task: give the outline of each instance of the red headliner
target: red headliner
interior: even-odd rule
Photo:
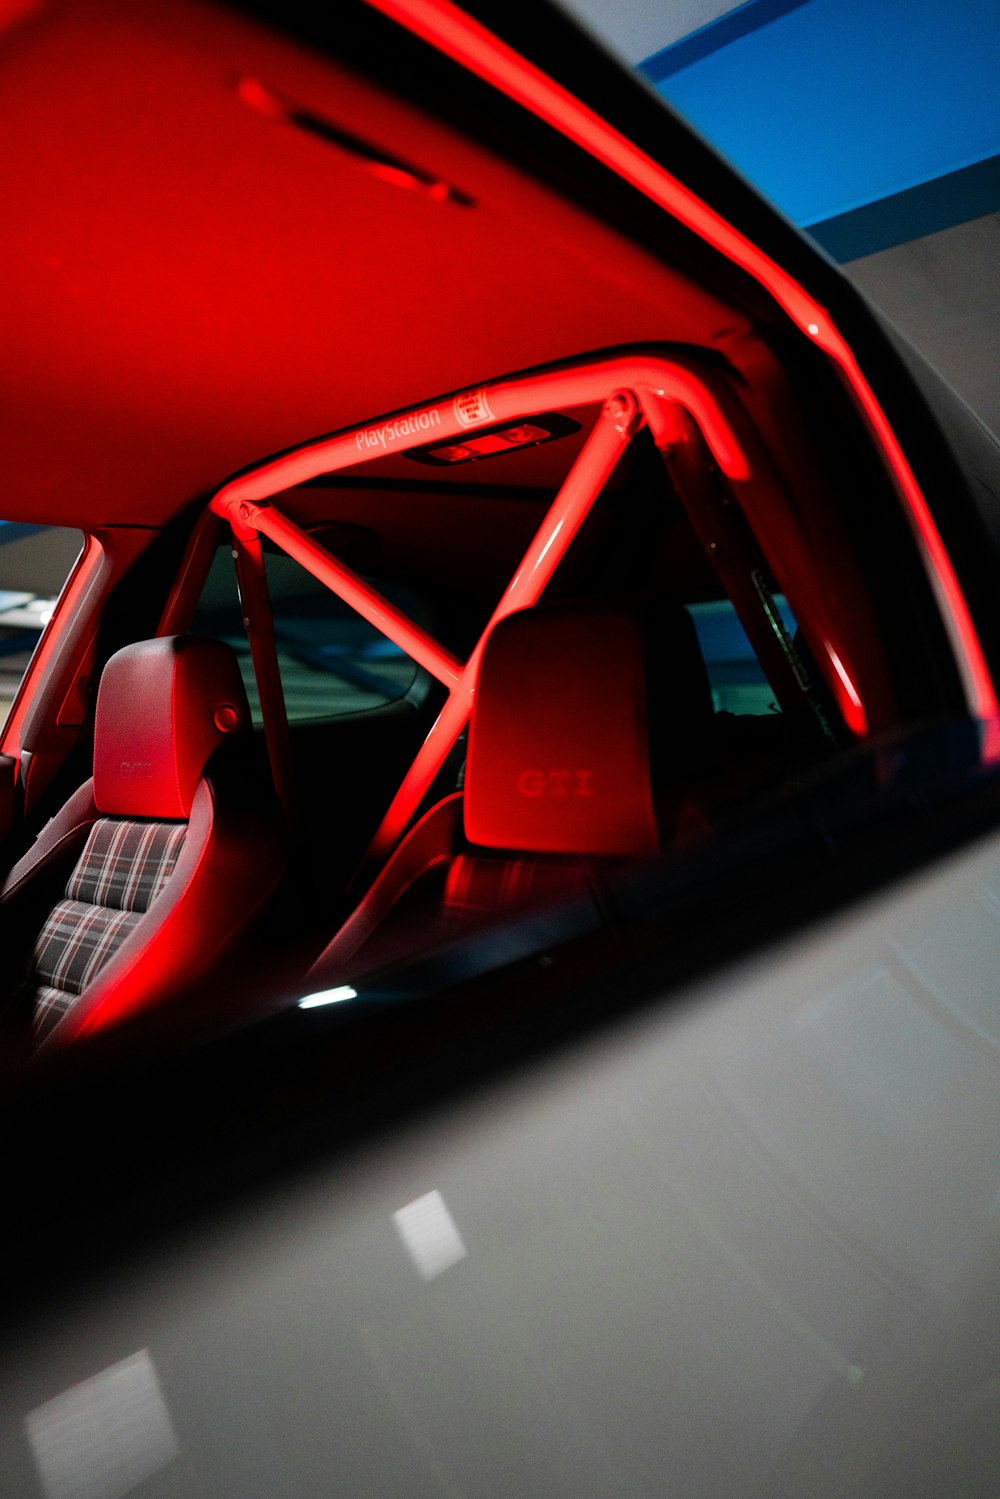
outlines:
[[[0,36],[0,130],[20,146],[0,157],[0,190],[6,221],[2,250],[4,363],[0,399],[7,415],[5,515],[71,523],[160,522],[193,495],[265,453],[435,393],[585,349],[647,339],[705,340],[740,327],[733,313],[501,162],[350,76],[230,16],[186,3],[54,0]],[[375,179],[339,150],[248,108],[234,91],[239,76],[255,76],[277,93],[421,165],[476,197],[476,208],[461,207]]]

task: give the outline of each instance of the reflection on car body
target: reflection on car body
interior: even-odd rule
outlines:
[[[352,3],[334,18],[257,6],[50,0],[0,32],[0,106],[34,154],[0,164],[10,215],[9,520],[85,534],[15,696],[0,748],[6,974],[4,1073],[11,1236],[0,1487],[13,1494],[785,1494],[995,1492],[995,1338],[997,767],[996,445],[823,260],[662,107],[547,7],[528,26],[496,5]],[[14,611],[55,591],[11,572]],[[589,107],[591,75],[606,80],[606,118]]]

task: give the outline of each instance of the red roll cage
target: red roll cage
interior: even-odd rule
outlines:
[[[789,273],[670,172],[570,92],[450,0],[366,0],[372,6],[516,102],[593,156],[756,280],[766,290],[799,331],[826,354],[872,433],[902,500],[949,635],[971,714],[982,723],[981,755],[985,764],[1000,760],[1000,706],[968,605],[929,507],[895,432],[848,344],[828,312]]]
[[[635,433],[645,426],[672,471],[710,554],[722,550],[717,567],[781,699],[800,699],[806,683],[794,647],[771,604],[766,571],[780,579],[809,576],[808,543],[794,525],[792,509],[757,435],[721,373],[698,370],[688,361],[643,349],[498,381],[323,437],[268,459],[226,482],[213,497],[195,533],[161,621],[160,634],[186,628],[219,539],[222,522],[228,522],[275,786],[291,817],[295,800],[289,738],[270,614],[261,539],[268,538],[426,669],[447,689],[448,697],[377,829],[362,867],[379,864],[396,844],[468,721],[483,647],[492,629],[506,614],[535,605]],[[274,498],[294,486],[380,457],[426,446],[429,433],[440,444],[558,408],[598,407],[597,419],[467,660],[461,661],[273,504]],[[806,596],[804,614],[825,660],[826,675],[849,729],[860,735],[867,730],[866,710],[851,673],[856,647],[816,597]],[[698,495],[710,469],[716,469],[754,531],[753,543],[718,547],[724,526],[711,496]]]
[[[986,763],[1000,758],[1000,724],[996,694],[973,620],[930,509],[877,397],[828,312],[797,280],[654,158],[450,0],[367,0],[371,5],[533,114],[611,170],[759,282],[803,337],[826,354],[869,429],[899,494],[952,645],[969,712],[982,723],[981,757]],[[408,649],[449,686],[449,704],[432,734],[433,749],[425,745],[378,832],[375,849],[388,846],[465,702],[467,708],[476,654],[461,664],[265,502],[305,475],[342,467],[333,451],[338,441],[355,445],[349,460],[359,462],[358,435],[377,424],[306,445],[260,465],[222,488],[197,531],[163,619],[180,620],[202,562],[217,542],[222,514],[233,523],[237,559],[275,778],[286,804],[291,802],[291,774],[281,692],[269,623],[259,537],[266,534],[282,544],[395,639],[402,630]],[[769,534],[758,525],[774,475],[739,410],[734,424],[731,394],[674,361],[660,420],[677,424],[673,441],[660,444],[686,495],[704,482],[696,451],[707,444],[739,498],[770,563]],[[842,638],[850,623],[836,622],[814,597],[796,611],[811,628],[810,641],[850,728],[861,734],[879,693],[870,683],[859,686],[865,662]],[[26,676],[4,735],[4,748],[16,746],[27,703],[95,566],[93,547],[71,581]],[[599,484],[600,465],[617,450],[601,421],[559,497],[572,516],[585,511]],[[538,543],[537,569],[520,570],[497,610],[518,606],[540,592],[562,550],[550,556],[543,540]],[[789,564],[806,545],[785,508],[780,552]],[[737,575],[724,580],[733,602],[762,605],[768,628],[766,602]],[[648,392],[637,406],[657,437],[655,405]],[[624,374],[604,386],[603,399],[619,389],[640,395]],[[725,460],[737,451],[752,459],[743,478]],[[515,383],[490,387],[490,400],[514,395]],[[766,631],[756,639],[748,628],[759,656],[767,657]],[[757,518],[750,517],[756,480],[761,480]],[[568,532],[552,520],[552,546]],[[420,410],[385,419],[398,424]],[[440,426],[434,436],[460,430]],[[787,663],[788,642],[778,642]]]
[[[293,799],[291,760],[259,539],[266,535],[432,673],[449,690],[447,700],[376,832],[367,858],[381,859],[398,839],[468,719],[482,647],[498,618],[536,602],[637,426],[647,424],[661,452],[674,448],[688,490],[700,482],[691,451],[703,444],[740,497],[762,551],[778,578],[806,544],[783,505],[781,555],[759,524],[782,490],[766,455],[724,384],[673,360],[639,355],[507,381],[311,442],[264,462],[224,485],[211,501],[211,515],[229,521],[276,788],[290,811]],[[430,431],[443,441],[484,423],[521,419],[548,407],[583,404],[600,399],[601,415],[467,661],[459,661],[269,502],[283,489],[383,453],[418,446]],[[950,635],[971,712],[984,722],[983,759],[1000,758],[996,696],[969,611],[929,508],[880,404],[828,313],[783,269],[665,169],[525,58],[448,0],[368,0],[373,5],[577,143],[763,284],[798,329],[827,354],[866,420],[901,496]],[[849,729],[860,735],[867,730],[867,715],[843,629],[813,596],[806,611],[820,663]],[[764,660],[776,654],[801,686],[794,650],[769,604],[760,569],[753,569],[749,591],[744,578],[725,579],[735,603],[756,602],[763,614],[763,630],[744,623]],[[192,609],[191,580],[203,576],[198,557],[214,548],[216,530],[208,516],[195,537],[160,628],[171,629]]]

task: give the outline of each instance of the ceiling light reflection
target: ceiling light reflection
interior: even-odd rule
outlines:
[[[298,1007],[302,1009],[309,1009],[356,998],[358,997],[357,992],[354,988],[348,985],[343,985],[326,990],[315,992],[299,999]]]
[[[393,1222],[421,1277],[428,1282],[466,1257],[467,1251],[464,1241],[440,1191],[434,1189],[393,1213]]]

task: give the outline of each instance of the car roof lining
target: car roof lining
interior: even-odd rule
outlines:
[[[726,262],[720,244],[748,231],[705,203],[683,229],[691,191],[664,166],[666,146],[646,143],[647,195],[635,175],[643,153],[613,130],[595,114],[582,131],[551,114],[551,79],[540,73],[534,95],[494,86],[498,48],[485,36],[474,64],[443,60],[431,25],[428,47],[381,21],[408,57],[426,56],[429,75],[461,77],[464,103],[483,101],[483,129],[467,134],[421,76],[390,94],[375,57],[361,67],[346,34],[340,62],[334,23],[307,49],[232,12],[186,0],[48,0],[2,39],[0,113],[10,137],[31,142],[32,172],[14,152],[0,162],[0,180],[11,228],[3,243],[8,355],[0,380],[11,439],[5,454],[8,516],[95,529],[117,524],[163,525],[253,452],[295,440],[303,431],[399,408],[415,389],[473,389],[485,370],[521,368],[583,348],[649,340],[683,342],[726,358],[747,385],[747,405],[761,432],[783,361],[841,383],[855,409],[856,437],[871,444],[896,490],[936,601],[969,709],[989,718],[996,701],[969,612],[925,500],[872,390],[830,318],[804,320],[817,295],[782,272],[773,287]],[[404,188],[365,167],[358,154],[247,105],[245,79],[384,151],[405,138],[410,162],[475,199],[475,207]],[[608,219],[611,188],[633,211]],[[642,210],[661,238],[634,233]],[[397,89],[399,58],[385,62],[385,78]],[[666,120],[664,140],[676,143],[683,127]],[[417,12],[404,1],[395,8],[405,25]],[[786,462],[784,442],[770,445],[776,463]],[[531,142],[547,146],[531,166]],[[423,6],[438,21],[445,6]]]
[[[51,0],[0,43],[0,116],[6,137],[32,142],[32,171],[14,151],[0,159],[0,180],[9,228],[0,251],[7,302],[2,392],[11,438],[5,457],[7,516],[91,528],[113,523],[163,524],[194,497],[264,450],[279,450],[307,431],[348,424],[407,403],[414,390],[468,387],[493,370],[523,368],[587,348],[654,338],[707,346],[749,330],[737,309],[492,151],[328,57],[318,57],[233,13],[183,0]],[[388,150],[398,141],[436,177],[467,187],[475,207],[438,202],[373,175],[353,155],[277,123],[241,101],[238,81],[248,76]]]

